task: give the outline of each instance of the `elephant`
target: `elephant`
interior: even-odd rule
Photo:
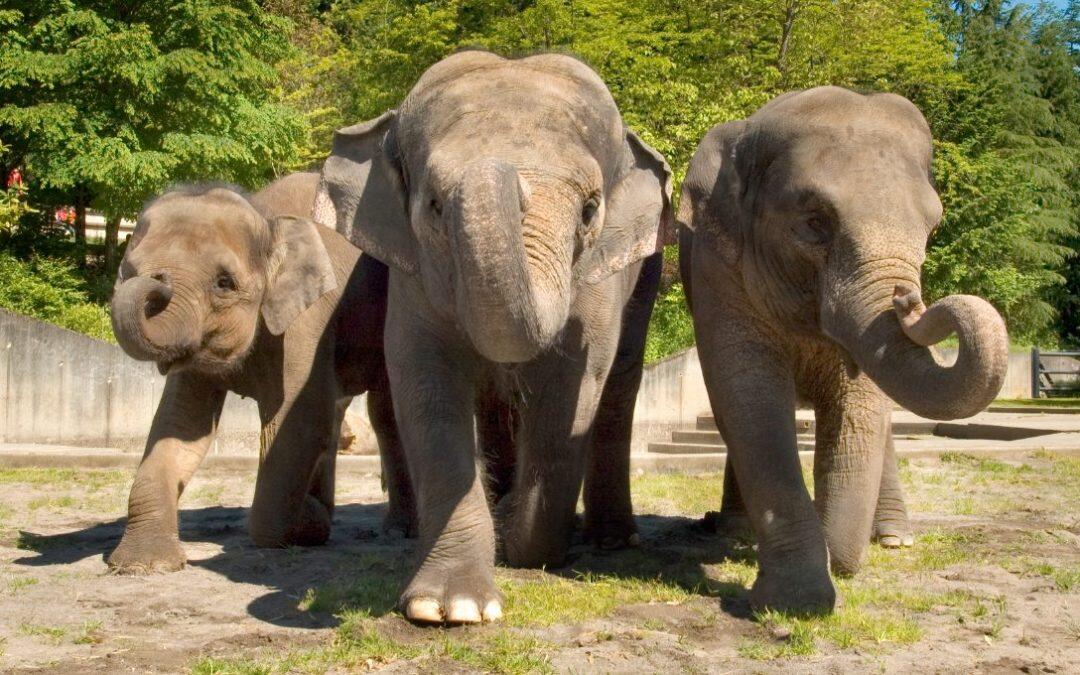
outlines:
[[[891,399],[919,415],[939,420],[972,416],[992,401],[1002,385],[1007,365],[1007,335],[1003,319],[987,301],[968,295],[949,295],[926,308],[919,279],[928,240],[944,213],[931,177],[932,137],[927,121],[910,101],[895,94],[861,94],[837,87],[821,87],[777,96],[748,118],[714,126],[699,144],[683,184],[679,209],[680,269],[687,291],[710,404],[729,449],[723,509],[737,517],[743,504],[758,543],[759,573],[749,593],[754,607],[813,612],[831,612],[837,596],[829,572],[851,576],[862,565],[875,523],[880,535],[902,540],[909,534],[890,430]],[[794,410],[798,396],[811,402],[817,416],[813,503],[803,482],[797,449]],[[960,354],[952,367],[938,362],[930,346],[956,332]]]
[[[319,173],[287,175],[250,197],[228,186],[207,184],[177,187],[150,202],[141,213],[120,268],[111,305],[114,331],[121,348],[134,359],[156,362],[167,380],[130,493],[128,518],[123,537],[106,562],[114,572],[127,573],[178,570],[187,562],[178,537],[177,501],[212,443],[227,391],[256,399],[262,424],[258,476],[249,521],[251,539],[260,547],[323,544],[329,537],[334,500],[334,472],[340,425],[350,398],[367,391],[370,418],[379,444],[390,505],[383,526],[408,532],[416,528],[412,493],[394,421],[381,343],[386,307],[387,267],[356,248],[334,230],[311,221]]]
[[[629,494],[629,440],[634,400],[641,376],[645,331],[659,279],[659,243],[671,228],[670,173],[666,160],[626,127],[607,87],[589,67],[570,56],[542,54],[511,60],[484,51],[464,51],[436,63],[423,73],[396,111],[336,132],[317,209],[333,209],[339,231],[390,267],[385,347],[395,413],[415,491],[419,529],[419,563],[400,596],[400,609],[416,623],[463,624],[497,620],[503,605],[494,581],[497,523],[502,556],[514,567],[558,566],[564,560],[575,521],[575,506],[585,480],[585,534],[610,546],[636,538]],[[492,506],[481,455],[508,444],[514,449],[512,489]]]

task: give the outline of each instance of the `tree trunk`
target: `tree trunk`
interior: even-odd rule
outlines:
[[[800,0],[791,0],[787,5],[785,12],[779,49],[777,60],[777,68],[781,75],[782,82],[786,75],[786,70],[787,66],[786,61],[795,19],[799,10]]]
[[[105,225],[105,269],[106,273],[110,278],[115,276],[119,265],[118,237],[118,233],[121,220],[120,216],[114,216],[107,219]]]
[[[87,200],[81,195],[77,195],[75,201],[75,242],[76,246],[75,251],[76,261],[79,268],[84,268],[86,264],[86,222]]]

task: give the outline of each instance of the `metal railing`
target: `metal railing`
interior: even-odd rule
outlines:
[[[1031,353],[1031,378],[1032,398],[1037,399],[1044,396],[1063,395],[1070,394],[1080,396],[1080,351],[1041,351],[1033,346]],[[1062,370],[1059,364],[1050,369],[1043,363],[1042,358],[1052,358],[1060,362],[1060,358],[1072,358],[1078,361],[1074,368]]]

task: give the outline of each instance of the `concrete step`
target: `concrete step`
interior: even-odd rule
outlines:
[[[724,443],[718,431],[714,430],[709,431],[699,430],[677,430],[672,432],[672,441],[678,443],[696,443],[723,446]],[[800,442],[814,443],[814,434],[800,433],[797,437]]]
[[[941,424],[933,421],[914,421],[893,422],[893,435],[933,435]],[[715,417],[711,414],[699,415],[696,422],[696,431],[716,431]],[[796,430],[799,435],[814,435],[816,428],[815,419],[796,419]]]
[[[722,445],[704,443],[684,442],[656,442],[648,444],[648,452],[662,454],[699,454],[722,453],[726,452],[726,447]],[[814,442],[798,442],[798,447],[800,451],[814,451]]]

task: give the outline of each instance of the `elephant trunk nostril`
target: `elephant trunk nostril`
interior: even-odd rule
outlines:
[[[146,293],[144,306],[146,319],[152,318],[166,309],[172,299],[173,293],[173,287],[167,282],[168,276],[163,274],[156,274],[151,277],[158,282],[149,288]]]

